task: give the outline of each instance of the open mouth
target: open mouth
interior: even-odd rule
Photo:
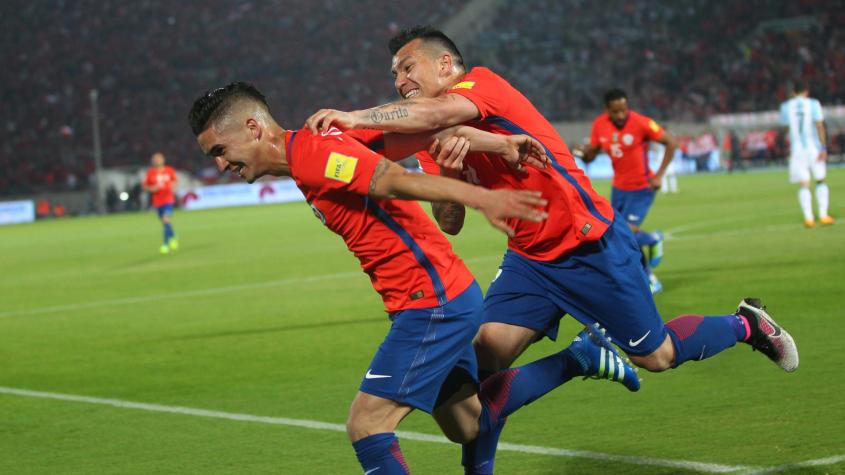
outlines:
[[[404,94],[404,98],[407,99],[419,96],[421,91],[417,88],[408,91]]]

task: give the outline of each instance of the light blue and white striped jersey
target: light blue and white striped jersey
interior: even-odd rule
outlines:
[[[822,108],[819,101],[812,98],[798,96],[784,102],[780,109],[780,121],[782,125],[789,127],[789,136],[793,153],[798,152],[820,151],[821,145],[816,126],[816,122],[823,121]]]

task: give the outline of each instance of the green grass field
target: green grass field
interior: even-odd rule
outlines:
[[[323,228],[306,205],[298,204],[176,213],[175,224],[183,249],[169,256],[158,256],[160,229],[152,213],[43,222],[0,229],[0,473],[214,473],[355,474],[361,472],[344,432],[291,425],[284,418],[343,425],[350,402],[369,361],[389,326],[379,298],[339,238]],[[502,441],[551,449],[544,455],[501,449],[497,461],[498,474],[618,473],[669,474],[701,471],[749,473],[845,473],[845,314],[841,308],[845,285],[845,168],[830,171],[832,214],[841,218],[836,226],[804,230],[794,188],[786,183],[786,172],[681,177],[681,194],[659,197],[644,227],[669,232],[664,263],[658,270],[666,291],[655,300],[666,320],[682,313],[722,314],[732,312],[743,296],[761,296],[776,319],[793,333],[801,352],[801,368],[789,375],[745,345],[662,374],[643,374],[643,389],[635,395],[607,382],[574,380],[512,416]],[[485,288],[495,272],[506,240],[472,212],[463,234],[451,241]],[[459,474],[460,448],[455,445],[402,438],[402,446],[412,471],[419,474]],[[413,413],[402,425],[401,430],[437,435],[437,428],[425,413]],[[533,360],[568,345],[568,338],[534,345],[520,362]],[[565,318],[560,335],[574,335],[579,327]],[[266,417],[237,420],[223,412]],[[784,466],[833,457],[816,465]],[[73,400],[76,395],[120,401]],[[125,401],[160,405],[133,406]],[[604,194],[609,184],[596,184]]]

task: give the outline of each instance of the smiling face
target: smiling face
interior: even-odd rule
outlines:
[[[262,125],[254,118],[249,118],[241,122],[235,118],[221,126],[213,124],[197,136],[197,140],[203,152],[214,160],[220,172],[230,171],[250,183],[270,172],[271,164],[262,146],[262,139],[264,132]]]
[[[394,77],[394,85],[399,95],[406,99],[420,96],[430,98],[439,96],[447,90],[461,72],[454,67],[452,56],[447,52],[441,50],[434,45],[427,44],[421,39],[417,38],[409,42],[398,50],[392,61],[391,71]]]

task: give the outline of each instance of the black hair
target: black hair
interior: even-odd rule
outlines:
[[[464,68],[464,62],[462,56],[454,42],[443,32],[427,25],[418,25],[407,29],[402,30],[390,39],[388,45],[391,55],[395,55],[403,46],[416,39],[421,39],[426,43],[436,44],[450,53],[459,67]]]
[[[797,94],[809,91],[809,82],[804,79],[799,77],[793,80],[793,91]]]
[[[247,99],[258,102],[268,109],[270,109],[263,94],[250,84],[243,82],[234,82],[222,87],[210,90],[195,100],[188,116],[189,122],[193,133],[197,136],[208,128],[209,124],[225,113],[231,105],[242,99]]]
[[[604,95],[604,103],[607,107],[611,102],[622,99],[627,99],[627,95],[625,91],[619,88],[615,88],[607,91]]]

